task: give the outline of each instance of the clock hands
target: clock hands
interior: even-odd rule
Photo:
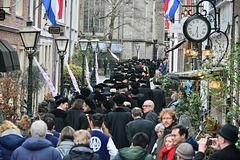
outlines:
[[[198,39],[198,27],[196,27],[196,35]]]

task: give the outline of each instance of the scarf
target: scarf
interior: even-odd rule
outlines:
[[[164,155],[167,155],[167,160],[174,160],[174,153],[176,145],[171,148],[169,149],[166,149],[166,146],[163,147],[160,154],[159,159],[160,160],[162,160]]]

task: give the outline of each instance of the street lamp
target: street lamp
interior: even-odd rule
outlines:
[[[109,63],[110,51],[111,45],[111,41],[106,41],[107,51],[107,60],[106,73],[106,77],[109,78]]]
[[[30,19],[25,22],[27,22],[27,26],[19,31],[20,36],[24,46],[26,52],[28,56],[29,62],[28,79],[28,103],[27,112],[28,116],[32,117],[32,71],[33,55],[36,50],[36,46],[39,39],[40,34],[40,30],[33,26],[32,27],[32,22]]]
[[[58,52],[59,56],[60,54],[61,64],[61,84],[60,91],[60,95],[63,96],[63,68],[64,60],[64,56],[66,53],[66,51],[69,39],[66,37],[65,37],[63,32],[61,32],[59,38],[58,36],[55,40],[57,46]]]
[[[136,43],[135,45],[137,53],[137,59],[139,59],[139,53],[140,47],[139,43]]]
[[[95,86],[96,82],[96,74],[95,76],[96,65],[95,67],[96,59],[95,60],[96,55],[95,57],[97,46],[99,41],[100,40],[95,38],[97,37],[93,37],[93,38],[94,39],[90,40],[92,49],[93,51],[93,57],[94,61],[93,66],[93,74],[91,80],[92,78],[92,86]]]
[[[79,40],[79,43],[82,53],[83,60],[82,65],[82,82],[81,86],[83,89],[84,85],[84,79],[85,75],[84,77],[85,66],[84,61],[85,63],[85,53],[83,52],[86,52],[88,46],[89,40],[85,39],[85,36],[83,36],[82,39]]]

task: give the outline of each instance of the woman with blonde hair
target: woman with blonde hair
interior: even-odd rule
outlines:
[[[11,158],[12,152],[17,148],[23,143],[25,139],[22,136],[18,127],[11,122],[12,121],[5,120],[2,124],[0,128],[0,149],[2,152],[2,156],[4,160],[10,160]]]
[[[95,154],[93,150],[89,147],[90,143],[91,134],[88,131],[84,130],[78,130],[80,131],[76,131],[74,135],[74,142],[75,146],[72,147],[68,155],[64,156],[63,160],[72,160],[74,157],[74,159],[83,160],[100,160],[100,158],[98,154]]]
[[[74,141],[73,143],[75,130],[71,127],[69,126],[65,126],[67,127],[64,127],[59,138],[58,145],[57,143],[57,148],[56,148],[59,152],[60,153],[62,158],[69,153],[70,149],[74,146]]]

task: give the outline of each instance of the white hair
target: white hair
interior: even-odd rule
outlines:
[[[46,132],[47,132],[47,125],[44,121],[40,120],[36,120],[38,121],[33,122],[30,129],[31,131],[32,138],[33,137],[44,137]]]

